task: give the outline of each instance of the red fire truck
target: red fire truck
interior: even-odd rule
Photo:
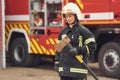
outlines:
[[[84,25],[91,30],[94,34],[96,38],[97,44],[97,49],[95,54],[91,55],[90,56],[89,60],[92,62],[99,62],[99,65],[102,73],[106,76],[115,77],[119,77],[120,71],[120,19],[120,10],[119,8],[120,4],[120,0],[1,0],[4,5],[5,11],[5,26],[2,28],[5,28],[5,48],[6,56],[9,56],[12,63],[16,66],[28,66],[37,65],[40,61],[41,57],[46,56],[54,57],[55,55],[55,50],[54,45],[58,42],[57,38],[58,34],[63,27],[64,25],[64,21],[61,14],[61,10],[64,5],[69,2],[73,2],[77,4],[79,7],[81,11],[81,18],[80,23]]]

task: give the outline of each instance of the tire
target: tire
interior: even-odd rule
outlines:
[[[37,66],[42,62],[41,57],[40,55],[34,55],[34,58],[32,63],[31,66]]]
[[[99,52],[98,61],[99,61],[99,65],[100,69],[103,74],[104,75],[108,77],[113,77],[118,78],[120,73],[120,45],[118,43],[114,42],[109,42],[104,45],[102,47]]]
[[[23,66],[24,67],[31,66],[32,60],[33,62],[33,55],[29,54],[28,53],[28,47],[25,39],[21,37],[22,38],[16,38],[13,42],[10,47],[10,53],[12,62],[14,66]]]

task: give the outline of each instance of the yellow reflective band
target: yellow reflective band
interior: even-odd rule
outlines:
[[[95,42],[95,39],[93,38],[89,38],[85,40],[85,44],[87,44],[91,42]]]
[[[83,45],[82,40],[82,36],[79,36],[79,47]]]
[[[59,64],[59,62],[57,61],[55,61],[55,64]]]
[[[66,10],[62,10],[62,13],[72,13],[72,9],[68,9]]]
[[[62,71],[63,71],[63,67],[59,67],[59,72]]]
[[[79,73],[88,74],[88,70],[86,69],[73,68],[70,68],[70,72]]]
[[[72,12],[72,9],[67,9],[67,12]]]
[[[86,46],[87,52],[89,55],[90,53],[88,46],[86,44],[85,48]]]

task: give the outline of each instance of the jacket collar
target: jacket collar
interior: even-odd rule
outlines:
[[[67,31],[66,32],[72,31],[74,33],[79,30],[78,29],[77,27],[79,27],[79,22],[76,22],[76,24],[73,24],[75,25],[71,28],[70,28],[68,23],[66,23],[67,27],[66,25]]]

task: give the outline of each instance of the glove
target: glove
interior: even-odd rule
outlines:
[[[69,53],[74,56],[78,55],[78,51],[77,48],[73,48],[67,53]]]

